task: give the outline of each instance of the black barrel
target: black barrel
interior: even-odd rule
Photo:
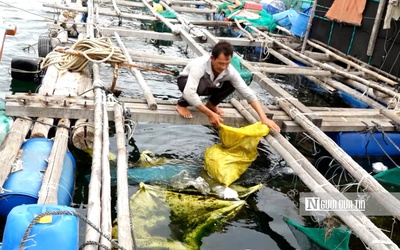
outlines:
[[[43,59],[42,58],[30,57],[17,57],[12,59],[11,64],[11,75],[13,79],[23,81],[31,82],[40,83],[41,77],[41,72],[40,65]]]

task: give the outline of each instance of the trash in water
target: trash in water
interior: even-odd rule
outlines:
[[[206,149],[205,154],[205,168],[211,177],[226,186],[228,186],[238,179],[247,169],[256,158],[258,155],[257,147],[261,138],[269,133],[269,127],[259,122],[248,126],[240,128],[234,128],[221,124],[221,126],[219,134],[222,144],[216,144]]]

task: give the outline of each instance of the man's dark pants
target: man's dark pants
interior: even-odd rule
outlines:
[[[197,94],[200,96],[210,96],[209,98],[209,102],[215,106],[216,106],[220,103],[227,97],[235,91],[235,89],[229,81],[227,81],[223,82],[221,88],[213,88],[208,86],[206,81],[205,81],[201,79],[197,89]],[[187,76],[182,76],[177,78],[178,86],[180,91],[183,92],[188,78]],[[184,107],[188,107],[189,103],[182,97],[178,100],[178,105]]]

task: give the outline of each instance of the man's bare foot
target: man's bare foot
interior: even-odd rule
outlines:
[[[218,106],[214,106],[211,102],[207,102],[206,107],[208,108],[217,114],[221,116],[225,115],[224,114],[224,111],[220,108]]]
[[[183,107],[183,106],[176,105],[176,109],[179,114],[183,117],[188,119],[192,118],[192,114],[191,113],[187,107]]]

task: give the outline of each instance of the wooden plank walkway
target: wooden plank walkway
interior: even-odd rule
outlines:
[[[58,118],[81,119],[94,116],[94,99],[85,97],[47,96],[36,94],[19,94],[6,96],[6,114],[12,116],[24,116],[37,117],[44,116],[54,118]],[[381,114],[380,110],[372,109],[336,108],[318,107],[308,107],[312,112],[322,118],[321,131],[361,131],[366,128],[366,124],[369,126],[381,125],[384,131],[396,131],[395,127],[388,118]],[[210,125],[208,118],[192,107],[193,119],[185,119],[179,116],[175,109],[176,100],[157,100],[158,106],[157,110],[150,110],[145,99],[120,98],[119,101],[123,102],[126,109],[130,112],[132,120],[138,122],[163,123],[202,125]],[[284,132],[301,132],[305,130],[296,123],[282,110],[276,106],[264,106],[265,113],[279,124]],[[244,126],[249,124],[243,116],[230,104],[220,104],[225,113],[224,120],[225,124],[233,126]],[[112,120],[114,116],[112,103],[108,108],[109,119]]]

